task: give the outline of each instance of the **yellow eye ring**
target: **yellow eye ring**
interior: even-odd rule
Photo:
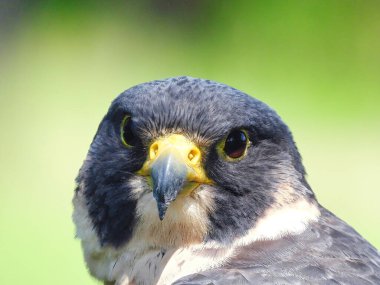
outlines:
[[[248,134],[246,130],[239,129],[235,129],[230,132],[226,137],[226,138],[221,141],[217,147],[219,153],[225,160],[230,161],[235,161],[240,160],[246,156],[248,147],[250,146],[251,142],[250,142]]]
[[[133,130],[132,119],[130,115],[126,115],[123,119],[121,124],[120,127],[120,134],[122,143],[127,147],[134,147],[136,144],[138,139]]]

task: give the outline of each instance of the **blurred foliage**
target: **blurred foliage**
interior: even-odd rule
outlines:
[[[380,172],[380,112],[380,36],[380,1],[342,1],[338,0],[308,1],[170,1],[164,0],[126,1],[4,1],[0,2],[0,155],[0,254],[0,284],[97,284],[85,271],[79,241],[74,240],[74,229],[71,219],[74,179],[98,125],[110,102],[116,95],[133,85],[146,81],[180,75],[208,78],[234,86],[264,101],[276,109],[292,129],[309,173],[309,180],[321,203],[352,225],[375,246],[380,247],[379,212],[378,202],[380,195],[377,176]]]

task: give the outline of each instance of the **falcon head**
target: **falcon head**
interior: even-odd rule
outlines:
[[[227,244],[245,235],[257,226],[263,218],[268,218],[271,212],[296,205],[299,200],[311,206],[316,203],[313,193],[305,179],[305,171],[290,131],[277,114],[265,104],[231,87],[211,81],[186,77],[178,77],[141,84],[124,92],[114,100],[99,126],[77,180],[78,186],[76,195],[82,198],[75,204],[77,215],[85,215],[89,230],[93,230],[100,245],[119,249],[136,239],[150,246],[166,248],[211,242]],[[280,223],[270,223],[266,234],[270,237]],[[77,228],[82,226],[77,221]],[[286,228],[279,234],[290,229]]]

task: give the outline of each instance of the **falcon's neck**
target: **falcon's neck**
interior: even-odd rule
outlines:
[[[86,262],[92,274],[99,279],[111,281],[116,280],[118,285],[129,284],[133,281],[140,284],[168,284],[184,276],[213,268],[222,266],[240,247],[254,243],[259,240],[275,240],[287,235],[294,235],[299,234],[307,228],[309,224],[317,220],[320,214],[317,203],[300,196],[296,200],[288,201],[280,194],[290,190],[279,191],[275,203],[264,212],[251,229],[228,244],[213,241],[203,242],[210,224],[208,224],[208,213],[213,209],[212,196],[209,191],[198,191],[197,196],[178,199],[172,203],[163,221],[158,219],[156,203],[151,192],[146,191],[142,188],[134,187],[138,196],[137,211],[139,218],[132,237],[125,246],[118,249],[111,247],[101,246],[91,224],[83,195],[79,192],[74,199],[74,220],[77,225],[78,237],[82,239]]]

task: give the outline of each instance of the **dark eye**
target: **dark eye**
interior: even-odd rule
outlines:
[[[130,116],[126,116],[123,120],[121,126],[121,139],[124,145],[128,146],[126,147],[131,147],[136,145],[138,141],[138,137],[134,134],[132,127],[132,120]]]
[[[247,135],[243,130],[233,130],[226,138],[223,150],[225,154],[229,157],[234,159],[242,157],[245,153],[249,142]]]

